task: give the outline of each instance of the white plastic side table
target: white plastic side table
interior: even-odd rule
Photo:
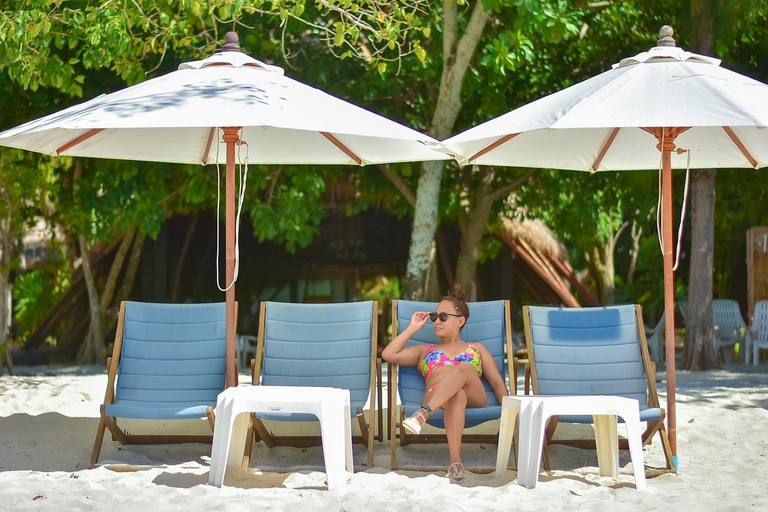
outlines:
[[[316,415],[320,422],[323,453],[329,490],[344,483],[353,471],[350,401],[349,390],[336,388],[318,387],[258,386],[230,387],[219,394],[215,411],[215,425],[208,484],[222,487],[226,470],[231,467],[238,467],[242,464],[250,413],[268,412],[307,413]]]
[[[537,482],[542,453],[546,425],[549,418],[556,415],[593,415],[600,476],[618,477],[618,445],[617,418],[621,416],[626,425],[629,448],[637,489],[644,489],[646,485],[642,447],[638,400],[614,396],[556,396],[520,395],[503,397],[497,458],[496,477],[502,476],[506,470],[514,432],[515,420],[519,420],[518,483],[528,488],[534,488]]]

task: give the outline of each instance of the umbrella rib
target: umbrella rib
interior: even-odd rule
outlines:
[[[358,156],[351,150],[334,136],[330,133],[326,132],[320,132],[322,135],[353,160],[359,165],[363,165],[362,159]]]
[[[519,133],[515,133],[513,134],[509,134],[497,140],[488,146],[478,152],[468,159],[468,164],[475,160],[479,158],[489,152],[495,149],[503,144],[521,134]]]
[[[214,127],[210,129],[205,151],[203,155],[202,161],[203,165],[207,165],[214,136],[216,128]]]
[[[66,151],[86,140],[96,135],[105,129],[102,129],[93,129],[80,136],[76,138],[64,145],[60,147],[56,150],[56,156],[60,155]]]
[[[723,129],[728,135],[741,152],[747,159],[754,168],[758,168],[757,161],[756,161],[740,139],[735,133],[732,128],[727,126],[722,126]]]
[[[596,160],[595,161],[592,166],[592,171],[597,171],[602,161],[606,154],[616,137],[618,133],[621,128],[617,127],[613,129]]]

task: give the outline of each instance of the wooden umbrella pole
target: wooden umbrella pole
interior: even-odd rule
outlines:
[[[235,285],[234,281],[236,260],[235,255],[235,226],[236,204],[235,198],[236,194],[235,169],[235,147],[239,139],[239,127],[224,127],[223,139],[226,144],[225,208],[226,212],[226,282],[227,289],[226,294],[226,387],[238,386],[238,376],[236,362],[236,327],[235,300]]]
[[[667,426],[670,445],[675,462],[677,466],[676,427],[676,407],[675,344],[673,251],[674,247],[672,207],[672,180],[671,153],[675,148],[674,140],[677,134],[664,127],[657,135],[659,142],[658,148],[662,151],[662,207],[663,211],[662,222],[664,283],[666,367],[667,387]]]

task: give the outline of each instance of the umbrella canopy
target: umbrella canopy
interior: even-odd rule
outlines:
[[[614,65],[613,69],[505,114],[444,141],[445,148],[462,164],[507,165],[590,171],[615,170],[659,169],[660,155],[656,147],[657,137],[651,130],[661,127],[674,127],[681,131],[675,141],[677,147],[690,151],[690,168],[755,168],[768,165],[768,90],[767,85],[719,66],[720,60],[687,52],[677,47],[659,46]],[[687,155],[674,153],[671,157],[672,168],[687,168]]]
[[[249,162],[267,164],[364,164],[442,159],[450,158],[430,149],[437,141],[419,132],[285,76],[281,68],[265,64],[239,51],[224,51],[204,60],[181,64],[178,70],[113,93],[104,95],[0,133],[0,144],[55,155],[60,155],[195,164],[226,163],[226,143],[214,132],[223,127],[240,127],[239,138],[249,144]]]
[[[760,168],[768,163],[768,85],[720,67],[718,59],[691,53],[676,47],[670,27],[664,26],[657,47],[614,65],[612,69],[590,79],[526,105],[444,141],[445,150],[463,164],[531,167],[591,171],[645,169],[662,169],[662,235],[664,256],[668,429],[672,450],[676,457],[676,430],[673,279],[672,260],[672,167],[681,168],[693,168]]]
[[[101,96],[0,133],[0,145],[55,155],[182,163],[226,163],[226,281],[233,284],[226,289],[227,315],[227,385],[237,385],[235,354],[235,147],[248,143],[248,162],[252,164],[364,164],[447,159],[451,157],[430,148],[440,146],[436,140],[393,121],[286,77],[281,68],[260,62],[241,52],[236,33],[229,32],[223,50],[204,60],[181,64],[178,70],[111,94]]]

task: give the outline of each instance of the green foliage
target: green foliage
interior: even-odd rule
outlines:
[[[183,58],[195,58],[210,54],[222,43],[221,37],[226,30],[270,24],[286,26],[289,19],[310,27],[313,38],[324,42],[330,49],[341,48],[340,57],[355,56],[373,65],[388,60],[396,60],[415,52],[423,60],[425,52],[418,42],[430,36],[422,26],[421,17],[430,18],[429,4],[423,0],[385,4],[370,0],[319,0],[307,4],[306,0],[280,0],[250,2],[223,0],[187,0],[180,2],[165,0],[141,0],[117,3],[86,0],[52,3],[48,0],[11,0],[4,3],[0,15],[0,71],[5,69],[10,77],[25,89],[54,88],[70,96],[82,97],[88,70],[109,69],[130,85],[145,79],[147,69],[161,67],[166,55],[173,54]]]
[[[378,278],[369,280],[361,283],[360,288],[361,300],[377,300],[381,301],[402,298],[402,283],[400,279],[396,278],[389,278],[385,276],[381,276]]]
[[[259,241],[271,240],[283,243],[289,251],[294,251],[299,247],[306,247],[313,239],[325,214],[322,197],[325,190],[325,181],[323,176],[314,169],[305,166],[269,172],[266,168],[253,169],[253,176],[249,180],[246,203],[253,223],[254,234]]]
[[[47,315],[55,303],[60,291],[51,278],[42,270],[35,270],[21,275],[16,280],[13,287],[13,297],[16,302],[14,309],[14,314],[19,326],[22,337],[28,336]]]

